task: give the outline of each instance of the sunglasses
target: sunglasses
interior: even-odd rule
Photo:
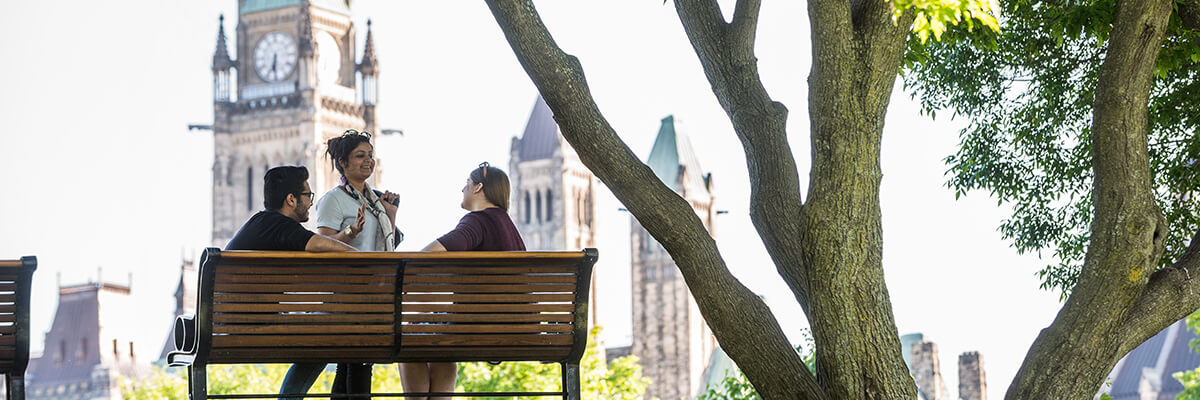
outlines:
[[[359,131],[352,129],[347,129],[342,136],[352,136],[356,135],[363,136],[369,138],[373,137],[371,133],[366,131]]]
[[[489,163],[485,161],[480,164],[479,164],[478,168],[480,168],[482,172],[484,180],[485,179],[486,179],[487,172],[490,165]]]

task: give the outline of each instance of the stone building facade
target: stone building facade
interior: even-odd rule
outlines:
[[[960,354],[958,360],[958,397],[951,397],[940,370],[940,360],[936,343],[926,340],[920,332],[901,336],[901,346],[906,350],[902,355],[915,381],[918,391],[918,400],[949,400],[953,399],[970,400],[987,400],[986,376],[982,354],[973,351]]]
[[[30,360],[27,377],[26,397],[31,400],[75,400],[122,399],[118,382],[122,377],[135,379],[147,375],[153,356],[146,357],[138,353],[134,339],[138,334],[138,316],[130,314],[130,287],[107,283],[88,283],[59,288],[59,301],[52,325],[45,337],[45,348],[41,357]]]
[[[716,340],[700,312],[672,258],[635,218],[631,220],[633,338],[632,353],[640,358],[644,374],[652,381],[646,392],[646,398],[673,399],[693,399],[699,391],[704,372],[717,345]],[[687,135],[672,115],[662,119],[658,135],[646,162],[660,180],[680,194],[691,205],[711,235],[715,234],[714,186],[711,174],[703,172]]]
[[[595,246],[596,222],[596,210],[595,193],[599,186],[598,180],[580,160],[576,152],[562,136],[552,112],[540,95],[536,100],[522,135],[512,139],[509,173],[512,190],[509,213],[529,250],[576,250]],[[589,327],[595,326],[597,317],[597,292],[594,273],[590,289],[589,314]]]
[[[338,185],[338,176],[323,157],[326,141],[348,129],[376,132],[376,117],[378,64],[368,21],[367,36],[361,61],[356,62],[355,33],[348,0],[238,0],[239,12],[234,43],[238,59],[231,59],[222,19],[213,60],[214,108],[213,220],[212,241],[214,246],[223,246],[247,218],[263,208],[263,175],[268,168],[283,165],[304,165],[310,169],[310,188],[319,195]],[[377,166],[373,184],[378,182],[381,170]]]

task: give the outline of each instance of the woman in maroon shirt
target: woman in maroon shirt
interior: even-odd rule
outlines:
[[[469,212],[459,222],[456,228],[426,246],[422,251],[522,251],[526,249],[519,233],[508,214],[510,187],[509,179],[503,171],[484,162],[470,173],[465,185],[462,189],[463,197],[461,207]],[[439,363],[399,363],[402,382],[405,392],[452,392],[456,386],[456,363],[443,362]]]

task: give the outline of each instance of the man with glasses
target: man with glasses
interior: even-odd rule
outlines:
[[[328,251],[356,251],[356,249],[342,242],[305,229],[300,223],[308,221],[314,195],[307,182],[309,175],[307,169],[302,166],[282,166],[269,169],[264,178],[264,210],[251,217],[233,237],[226,246],[225,250],[259,250],[323,252]]]

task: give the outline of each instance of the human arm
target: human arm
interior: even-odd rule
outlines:
[[[468,251],[476,248],[482,243],[484,235],[483,223],[480,216],[475,213],[469,213],[461,219],[456,228],[437,239],[435,242],[438,246],[442,247],[442,251]],[[427,248],[433,247],[435,243],[431,243]]]
[[[427,245],[422,251],[427,252],[444,252],[448,250],[438,240],[434,240],[434,241]]]
[[[380,197],[380,199],[386,214],[391,222],[393,228],[395,228],[397,224],[396,218],[398,207],[399,195],[389,191],[385,191]]]
[[[347,235],[344,229],[343,230],[339,230],[325,226],[319,226],[317,229],[317,233],[345,243],[349,243],[353,240],[363,231],[365,222],[364,208],[360,205],[356,219],[349,227],[353,233],[351,235]]]
[[[344,252],[351,251],[358,251],[357,249],[337,239],[321,234],[314,234],[309,239],[305,247],[305,251],[314,252],[335,252],[340,251]]]

